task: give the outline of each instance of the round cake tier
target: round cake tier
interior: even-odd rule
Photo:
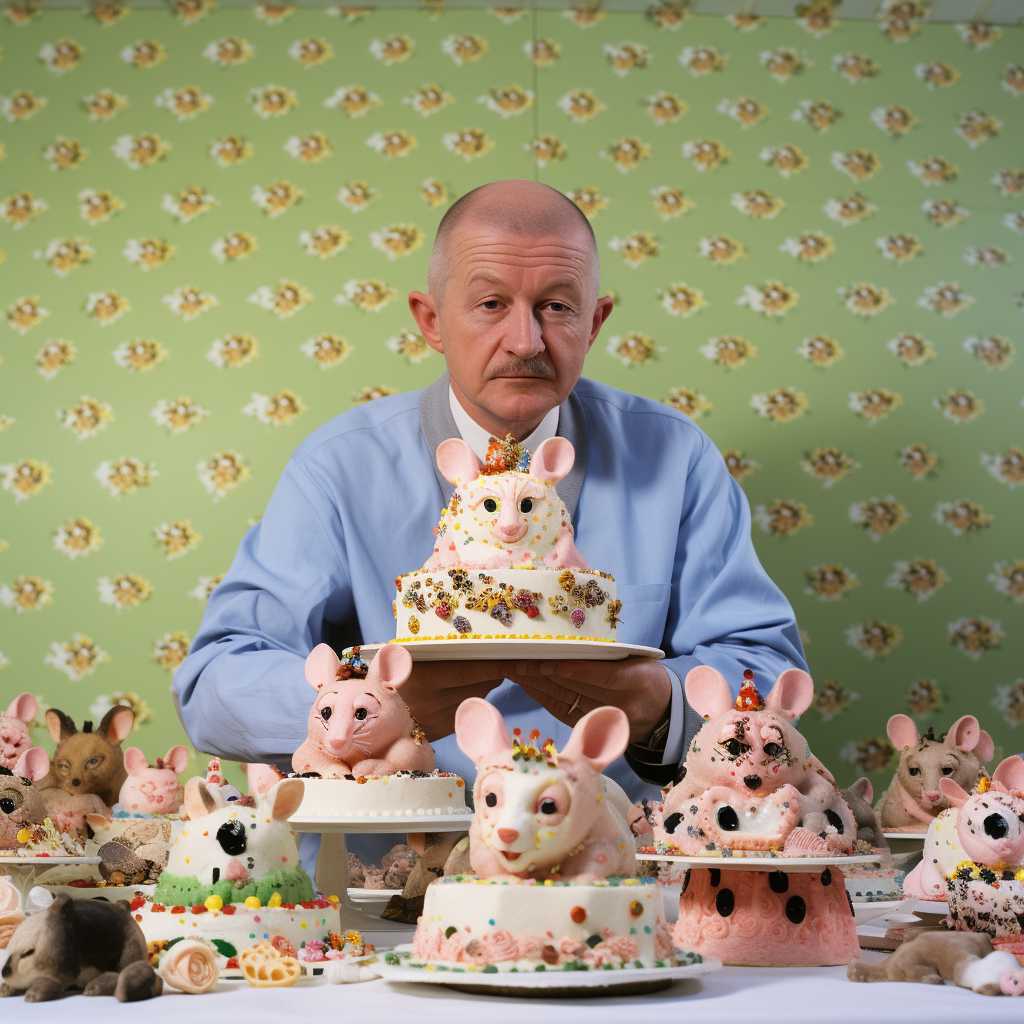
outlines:
[[[615,640],[621,604],[616,598],[615,581],[599,571],[556,568],[511,568],[480,570],[457,566],[429,571],[417,571],[396,578],[397,595],[394,607],[397,624],[396,637],[402,642],[430,639],[450,639],[483,637],[535,639],[562,637]]]
[[[537,969],[541,965],[562,969],[569,963],[577,970],[616,966],[651,967],[671,957],[674,951],[669,927],[664,918],[662,893],[652,879],[617,878],[582,884],[485,880],[471,875],[448,876],[427,887],[413,945],[413,958],[456,966],[491,967],[500,971]]]
[[[724,872],[718,869],[690,869],[681,895],[679,916],[672,932],[676,944],[736,966],[833,966],[847,964],[859,950],[855,921],[841,871],[833,866],[818,873],[784,873],[780,871]]]
[[[224,956],[230,958],[259,941],[281,935],[293,945],[302,960],[302,948],[313,939],[330,945],[330,934],[342,931],[338,904],[325,900],[310,901],[303,905],[252,908],[234,904],[225,904],[221,910],[209,910],[201,904],[192,907],[170,906],[148,900],[140,905],[133,904],[132,915],[142,929],[147,944],[168,942],[183,938],[208,940]]]
[[[358,779],[326,779],[306,778],[302,802],[293,817],[298,819],[347,817],[400,818],[434,815],[470,813],[466,805],[464,780],[455,774],[436,771],[427,776],[401,772],[393,775]]]

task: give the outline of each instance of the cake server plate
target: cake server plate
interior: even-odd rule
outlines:
[[[706,956],[700,963],[677,967],[649,968],[626,968],[613,970],[567,971],[558,970],[485,973],[481,970],[461,972],[431,970],[426,968],[386,964],[382,958],[371,968],[386,981],[438,984],[481,995],[533,997],[570,997],[631,994],[665,988],[673,982],[708,974],[723,967],[721,961]]]
[[[687,868],[759,871],[783,871],[793,873],[807,873],[818,872],[827,867],[879,865],[882,859],[876,855],[845,856],[838,854],[810,857],[708,857],[643,853],[638,853],[638,859],[679,863]]]
[[[485,660],[589,660],[605,661],[620,660],[630,656],[639,656],[660,660],[666,656],[660,649],[624,643],[581,639],[515,639],[496,637],[488,638],[418,640],[404,644],[414,661]],[[376,643],[359,645],[360,655],[372,657],[385,644]],[[346,648],[345,655],[356,649]]]
[[[288,819],[291,829],[296,832],[306,832],[325,833],[330,832],[353,833],[396,833],[447,832],[468,830],[474,814],[468,809],[466,813],[434,815],[419,815],[365,816],[301,818],[297,816]]]

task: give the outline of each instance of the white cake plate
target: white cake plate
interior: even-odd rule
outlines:
[[[467,831],[474,816],[470,814],[418,815],[383,817],[290,818],[289,823],[294,832],[321,833],[321,844],[315,872],[315,882],[320,892],[326,896],[338,895],[342,930],[358,930],[369,941],[378,946],[389,946],[410,936],[413,926],[381,918],[360,908],[349,894],[348,856],[345,841],[345,833],[413,833]]]
[[[28,891],[37,884],[35,880],[46,869],[59,866],[99,865],[101,858],[97,856],[90,857],[80,856],[53,856],[38,855],[29,857],[0,857],[0,876],[7,876],[14,887],[19,893],[22,907],[24,907]]]
[[[478,995],[538,997],[572,997],[629,994],[666,988],[674,981],[696,977],[716,971],[722,967],[722,961],[703,956],[702,962],[678,967],[603,969],[576,971],[550,970],[485,973],[481,970],[459,972],[385,963],[384,954],[379,954],[379,960],[371,968],[386,981],[444,985]]]
[[[855,922],[858,927],[874,920],[887,917],[895,913],[910,912],[912,900],[898,899],[897,900],[873,901],[851,901],[854,913]]]
[[[666,656],[660,649],[640,645],[581,639],[513,639],[497,636],[493,638],[475,638],[460,640],[439,639],[410,642],[404,645],[415,661],[482,660],[586,660],[606,661],[620,660],[630,656],[639,656],[660,660]],[[358,649],[369,660],[385,643],[361,644]],[[346,648],[346,654],[356,648]]]
[[[783,871],[789,873],[819,873],[824,867],[862,866],[877,865],[881,863],[880,857],[873,855],[844,856],[837,854],[814,857],[709,857],[638,853],[640,859],[682,864],[685,868],[758,871]]]
[[[888,831],[883,831],[883,836],[888,840],[896,839],[905,840],[909,840],[923,842],[927,834],[927,827],[924,831],[916,832]]]

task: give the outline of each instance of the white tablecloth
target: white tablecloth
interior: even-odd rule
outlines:
[[[848,982],[844,968],[792,969],[725,968],[703,978],[676,983],[667,990],[643,996],[556,1000],[472,996],[438,985],[395,984],[379,981],[336,986],[317,980],[288,989],[253,989],[244,983],[221,983],[217,991],[199,997],[172,993],[142,1004],[119,1004],[111,997],[70,996],[52,1003],[24,1004],[20,996],[0,1001],[0,1019],[18,1024],[70,1022],[77,1024],[265,1024],[300,1021],[306,1024],[327,1020],[355,1024],[425,1024],[441,1020],[455,1024],[505,1024],[518,1020],[564,1024],[750,1024],[773,1020],[791,1024],[956,1024],[1024,1022],[1024,998],[986,997],[955,987],[887,983],[867,984]],[[865,953],[865,959],[877,961],[881,956]]]

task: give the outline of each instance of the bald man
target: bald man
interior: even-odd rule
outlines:
[[[614,576],[623,608],[619,640],[662,648],[667,660],[418,663],[401,692],[434,748],[438,767],[473,778],[473,768],[451,736],[455,709],[468,696],[484,697],[500,709],[509,728],[538,729],[562,748],[578,718],[603,703],[620,706],[631,720],[631,746],[608,770],[634,799],[653,795],[673,777],[703,719],[686,705],[680,682],[696,664],[713,665],[737,690],[748,667],[763,688],[788,667],[806,667],[792,609],[759,565],[751,543],[749,507],[713,444],[691,420],[664,405],[581,378],[585,358],[613,305],[600,295],[598,251],[588,220],[561,192],[531,181],[505,181],[482,186],[453,204],[439,226],[429,266],[427,292],[411,292],[409,306],[427,343],[445,358],[447,374],[426,390],[383,398],[340,415],[309,436],[289,461],[261,521],[245,535],[231,569],[210,597],[201,629],[172,684],[183,722],[196,748],[240,760],[288,765],[304,736],[313,694],[304,678],[303,660],[320,641],[336,648],[393,638],[393,579],[424,564],[433,547],[433,528],[453,489],[435,468],[435,448],[449,437],[462,436],[482,460],[490,437],[511,434],[531,450],[556,433],[572,442],[576,455],[573,471],[556,487],[571,514],[577,547],[592,564]]]

